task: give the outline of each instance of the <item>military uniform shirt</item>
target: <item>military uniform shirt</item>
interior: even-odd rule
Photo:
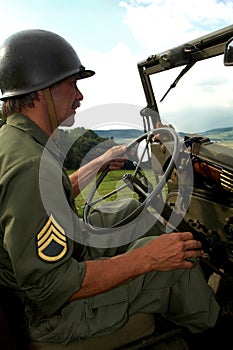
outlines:
[[[48,137],[41,129],[24,115],[18,113],[8,117],[7,122],[0,130],[0,254],[1,258],[0,267],[0,283],[23,290],[28,298],[37,310],[37,314],[51,315],[65,303],[73,293],[79,289],[85,274],[85,262],[79,262],[73,257],[74,243],[70,238],[77,228],[72,221],[72,214],[64,218],[67,213],[57,210],[64,205],[64,198],[70,202],[65,203],[74,214],[75,208],[72,199],[72,189],[67,176],[56,158],[58,153],[50,150],[44,160],[46,172],[44,178],[48,191],[50,207],[45,210],[40,191],[40,162]],[[62,184],[64,188],[65,197],[60,195],[53,189],[52,185],[59,171],[62,175]],[[58,209],[54,212],[53,207]]]

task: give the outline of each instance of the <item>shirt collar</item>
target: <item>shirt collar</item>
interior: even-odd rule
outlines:
[[[33,138],[44,146],[45,146],[48,140],[49,136],[36,124],[30,119],[26,116],[20,113],[16,113],[7,117],[7,124],[8,124],[24,131],[31,135]]]

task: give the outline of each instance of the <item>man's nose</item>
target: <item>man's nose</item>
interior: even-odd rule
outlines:
[[[79,89],[77,87],[76,94],[76,98],[79,100],[83,100],[83,95]]]

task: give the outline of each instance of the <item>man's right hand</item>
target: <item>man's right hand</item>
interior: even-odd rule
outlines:
[[[146,249],[145,259],[147,259],[147,263],[149,264],[148,271],[156,270],[159,271],[167,271],[182,268],[190,268],[194,267],[194,263],[188,259],[194,259],[200,257],[204,254],[203,250],[201,248],[201,242],[194,240],[192,233],[188,232],[177,232],[173,233],[163,234],[147,244],[144,248]]]

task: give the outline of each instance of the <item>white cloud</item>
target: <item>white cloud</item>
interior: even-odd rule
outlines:
[[[232,0],[220,1],[216,0],[156,0],[129,0],[120,2],[120,6],[126,9],[125,22],[132,32],[136,40],[147,50],[151,52],[164,50],[183,43],[183,42],[188,41],[212,31],[216,30],[227,25],[232,24],[233,12],[233,4]]]
[[[137,68],[137,63],[152,54],[156,54],[226,26],[232,24],[233,12],[233,1],[201,0],[126,0],[120,2],[120,6],[126,10],[124,20],[141,48],[141,54],[136,57],[123,42],[119,43],[107,55],[93,53],[86,56],[92,58],[97,74],[90,86],[85,85],[89,101],[82,103],[86,107],[91,107],[103,103],[130,103],[144,107],[146,103]],[[207,62],[203,68],[192,68],[178,85],[175,92],[170,92],[168,99],[168,107],[164,107],[166,119],[176,125],[178,130],[195,131],[207,130],[208,128],[225,126],[231,122],[231,116],[233,85],[232,79],[228,79],[229,71],[222,74],[220,82],[218,75],[214,76],[211,63]],[[172,82],[171,78],[166,80],[164,73],[161,80],[164,86],[160,91],[164,94]],[[184,99],[190,102],[191,110],[181,106]],[[220,116],[221,106],[225,108],[226,117]],[[135,119],[131,114],[132,119],[127,121],[134,123],[139,120],[137,115]],[[183,88],[183,79],[188,83],[188,89]],[[124,115],[119,116],[120,122],[125,122]],[[204,111],[204,107],[209,108],[209,112]],[[194,98],[188,96],[196,96],[196,102]],[[206,91],[202,96],[201,91]],[[113,118],[117,117],[112,113]],[[207,78],[202,80],[202,76]]]
[[[96,74],[93,78],[81,80],[78,84],[84,96],[84,101],[83,99],[81,110],[87,109],[104,104],[114,104],[118,103],[133,104],[142,108],[146,105],[146,101],[144,95],[137,67],[138,58],[135,57],[124,43],[119,42],[109,53],[105,54],[92,51],[81,52],[80,57],[86,67],[95,70]],[[118,117],[114,111],[107,116],[106,114],[101,117],[96,115],[94,122],[96,125],[102,123],[110,121],[123,123],[127,122],[136,124],[138,122],[134,120],[132,113],[126,121],[126,115],[119,113]],[[90,127],[90,122],[93,126],[93,118],[82,120],[80,112],[80,119],[77,115],[77,123],[79,124],[83,122]],[[139,115],[136,119],[140,119]]]

